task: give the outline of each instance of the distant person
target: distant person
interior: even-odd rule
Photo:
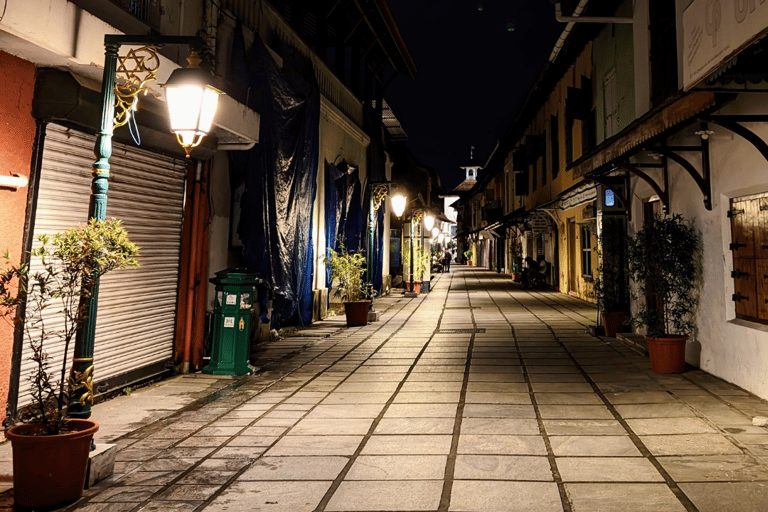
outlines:
[[[450,270],[450,264],[452,259],[452,255],[450,251],[448,250],[447,249],[444,253],[444,265],[443,263],[444,268],[444,272],[449,272]]]
[[[531,257],[529,256],[525,258],[526,267],[522,270],[522,278],[523,288],[528,288],[532,287],[537,276],[533,275],[539,273],[540,267],[539,263]]]

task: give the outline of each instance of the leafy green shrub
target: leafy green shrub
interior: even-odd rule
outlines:
[[[31,272],[27,264],[10,265],[10,255],[6,250],[5,257],[7,267],[0,271],[0,308],[4,317],[21,323],[25,340],[32,349],[31,360],[36,364],[30,374],[32,405],[24,420],[31,423],[42,423],[48,434],[55,435],[64,427],[71,396],[76,388],[77,376],[66,377],[70,346],[87,315],[89,302],[95,285],[100,277],[112,271],[139,264],[137,259],[139,247],[129,241],[127,232],[117,219],[102,221],[93,219],[89,223],[51,236],[43,234],[38,237],[40,246],[29,253],[31,257],[40,259],[41,270]],[[58,380],[51,372],[49,358],[45,349],[46,344],[59,342],[64,345]],[[18,306],[25,303],[24,318],[15,318]],[[60,312],[60,317],[52,318],[50,311]]]
[[[639,313],[632,319],[635,325],[646,327],[649,337],[664,337],[668,335],[688,335],[694,326],[693,315],[698,302],[698,273],[701,243],[698,233],[681,215],[677,214],[671,217],[656,217],[629,239],[628,248],[629,271],[633,281],[638,284],[638,293],[641,300]]]
[[[365,293],[364,289],[363,276],[365,263],[365,257],[359,253],[348,253],[342,245],[338,253],[329,247],[328,255],[324,260],[325,264],[330,266],[331,270],[331,282],[338,280],[338,284],[333,297],[338,297],[344,302],[352,302],[361,300]]]

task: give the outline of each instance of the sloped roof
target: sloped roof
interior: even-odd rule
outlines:
[[[475,180],[465,180],[452,190],[455,192],[462,192],[467,191],[473,188],[473,186],[478,182]]]

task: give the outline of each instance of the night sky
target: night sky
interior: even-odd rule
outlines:
[[[387,0],[419,71],[415,82],[402,75],[393,81],[384,95],[409,137],[407,145],[421,162],[439,170],[445,188],[450,190],[463,180],[465,172],[458,168],[468,160],[470,145],[475,146],[475,160],[483,166],[496,142],[504,133],[533,82],[541,70],[564,26],[555,20],[553,6],[546,0]],[[508,22],[514,23],[514,32],[508,31]]]

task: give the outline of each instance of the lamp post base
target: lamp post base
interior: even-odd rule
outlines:
[[[368,322],[374,322],[379,321],[381,317],[381,313],[378,311],[373,310],[369,310],[368,313]]]

